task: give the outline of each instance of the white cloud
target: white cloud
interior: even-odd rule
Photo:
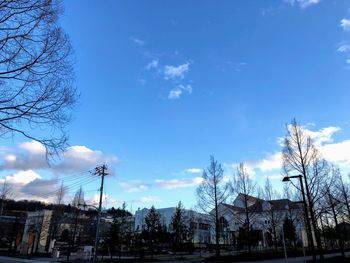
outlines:
[[[107,194],[102,194],[102,205],[105,206],[118,206],[124,203],[126,201],[122,200],[119,200]],[[99,193],[95,193],[92,197],[88,199],[86,203],[91,204],[97,207],[99,203],[100,198],[100,194]]]
[[[257,168],[261,170],[263,172],[267,172],[272,171],[278,169],[280,169],[282,164],[282,154],[279,152],[268,156],[268,157],[258,162],[253,169]]]
[[[342,167],[346,168],[350,168],[350,140],[346,140],[336,143],[324,144],[319,148],[325,159],[332,162],[337,164]]]
[[[85,146],[71,146],[64,151],[62,160],[60,163],[53,167],[55,171],[62,172],[62,173],[77,172],[85,171],[93,167],[102,163],[113,164],[117,161],[117,157],[113,156],[106,156],[100,151],[96,150],[92,150]]]
[[[19,146],[20,149],[23,149],[27,151],[32,154],[42,155],[46,153],[45,147],[40,143],[36,141],[33,140],[33,141],[21,143]]]
[[[34,141],[29,141],[31,142],[26,142],[19,144],[18,148],[4,151],[0,151],[0,155],[2,156],[3,160],[2,164],[0,166],[0,170],[27,170],[34,169],[47,168],[48,166],[46,156],[46,152],[45,147],[38,142]]]
[[[11,191],[10,197],[17,200],[22,199],[32,200],[36,200],[44,202],[50,202],[54,201],[56,191],[59,187],[58,180],[56,179],[43,179],[39,174],[32,170],[26,170],[24,171],[19,171],[13,174],[5,176],[4,178],[0,179],[0,183],[3,183],[5,181],[9,184]]]
[[[158,67],[159,63],[159,61],[155,59],[153,60],[147,64],[145,68],[148,69],[154,69]]]
[[[160,186],[159,187],[167,189],[184,188],[196,186],[202,183],[203,180],[202,177],[194,177],[196,178],[188,179],[179,179],[165,180],[159,179],[155,180],[156,185]]]
[[[346,59],[346,64],[350,64],[350,59]]]
[[[292,6],[297,5],[301,8],[304,9],[313,5],[319,4],[322,1],[320,0],[286,0],[284,1],[288,3]]]
[[[117,162],[117,157],[104,155],[101,151],[92,150],[85,146],[73,146],[66,148],[64,152],[60,156],[59,160],[53,163],[49,166],[47,162],[45,148],[40,144],[34,141],[22,143],[17,148],[5,151],[0,153],[3,160],[0,166],[0,171],[9,170],[29,170],[42,169],[56,173],[84,172],[102,163],[106,163],[112,165]]]
[[[203,169],[199,168],[189,168],[184,170],[186,171],[184,172],[191,174],[195,174],[202,173],[203,171]]]
[[[125,191],[123,192],[131,193],[144,191],[150,188],[150,185],[143,182],[139,180],[132,180],[134,181],[126,182],[121,182],[119,183],[120,187]]]
[[[337,164],[344,168],[350,168],[350,140],[346,140],[334,143],[333,135],[341,130],[341,127],[330,126],[314,131],[310,130],[304,127],[302,129],[305,134],[311,137],[314,143],[321,153],[324,158],[329,161]],[[248,162],[248,166],[246,168],[254,172],[258,170],[265,173],[270,173],[275,172],[281,169],[282,165],[282,152],[277,152],[269,155],[264,159],[252,162]],[[268,176],[276,177],[277,179],[278,175],[268,175]],[[278,141],[281,139],[279,137]]]
[[[178,66],[166,65],[164,68],[164,77],[167,81],[167,79],[171,79],[178,78],[183,79],[185,75],[189,70],[190,63],[185,63]]]
[[[350,19],[346,19],[344,18],[340,20],[340,26],[345,30],[346,30],[350,29]]]
[[[325,143],[328,143],[333,142],[333,137],[332,139],[333,134],[341,130],[341,128],[332,126],[324,128],[323,128],[317,131],[312,131],[308,129],[304,128],[303,127],[303,131],[306,135],[310,136],[316,146],[319,146]]]
[[[176,99],[180,98],[181,94],[182,94],[182,90],[178,88],[175,88],[171,90],[170,91],[168,95],[168,99]]]
[[[17,158],[14,154],[9,154],[4,156],[4,160],[9,163],[13,163],[16,162]]]
[[[132,37],[130,38],[133,43],[138,46],[142,46],[145,45],[145,41],[144,41],[140,39],[135,37]]]
[[[340,52],[344,52],[342,53],[350,51],[350,44],[348,43],[341,43],[338,47],[337,51]]]
[[[41,179],[41,176],[32,170],[28,170],[24,171],[19,171],[13,174],[6,176],[2,179],[0,179],[1,184],[2,183],[6,180],[7,183],[14,184],[20,184],[22,185],[27,184],[37,179]]]
[[[235,175],[237,171],[237,167],[241,164],[237,163],[224,163],[224,166],[226,171],[224,177],[224,182],[228,182],[232,176],[234,173]],[[256,170],[256,163],[258,162],[254,161],[247,161],[249,162],[244,162],[244,168],[245,172],[249,175],[250,178],[255,178],[256,174],[255,168]]]
[[[179,84],[181,85],[178,85],[170,91],[168,95],[168,99],[176,99],[180,98],[183,93],[183,92],[187,92],[187,94],[191,94],[192,92],[192,86],[190,85],[185,85]]]

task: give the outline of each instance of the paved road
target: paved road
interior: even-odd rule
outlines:
[[[14,263],[18,262],[25,263],[47,263],[58,262],[58,259],[47,258],[43,258],[27,259],[10,257],[0,256],[0,263]],[[313,257],[309,256],[304,257],[295,257],[284,259],[286,258],[269,260],[257,261],[251,261],[239,262],[242,263],[302,263],[306,261],[304,260],[309,260]],[[199,262],[203,262],[203,258],[193,257],[194,258],[189,257],[191,258],[187,258],[184,260],[162,260],[162,263],[186,262],[193,262],[191,263]],[[333,254],[328,254],[324,256],[326,257],[331,257],[340,255],[340,253],[335,253]],[[350,257],[350,252],[347,252],[346,255]],[[154,263],[159,263],[159,261],[158,261]]]
[[[10,257],[0,256],[0,262],[3,263],[13,263],[17,262],[26,263],[47,263],[52,262],[45,259],[41,260],[35,259],[28,259],[18,258]]]

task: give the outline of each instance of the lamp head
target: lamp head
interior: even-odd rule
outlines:
[[[284,178],[283,176],[282,182],[286,182],[290,181],[290,177],[286,176]]]

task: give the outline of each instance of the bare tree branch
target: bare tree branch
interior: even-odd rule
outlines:
[[[7,134],[13,135],[18,134],[41,143],[46,147],[47,153],[52,154],[65,147],[67,143],[67,137],[65,129],[71,118],[69,111],[74,105],[77,98],[77,94],[74,84],[74,76],[72,68],[72,48],[68,37],[60,27],[57,20],[62,11],[62,3],[58,0],[39,0],[33,1],[27,0],[9,1],[0,1],[0,136]],[[39,135],[36,131],[51,127],[48,136]]]

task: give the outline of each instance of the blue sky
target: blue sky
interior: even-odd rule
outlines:
[[[279,138],[284,136],[285,125],[294,117],[311,133],[326,157],[339,164],[347,172],[350,166],[349,138],[350,96],[350,2],[345,0],[235,1],[130,1],[64,1],[65,12],[60,22],[70,37],[75,51],[76,84],[82,97],[74,112],[74,118],[69,128],[71,152],[60,162],[72,165],[64,173],[78,174],[87,171],[88,167],[108,159],[113,173],[107,180],[107,205],[118,205],[123,199],[134,208],[153,205],[160,207],[175,206],[180,199],[188,209],[196,204],[195,191],[201,169],[207,167],[211,153],[224,164],[226,177],[232,176],[232,166],[244,160],[257,181],[263,184],[266,176],[276,177],[279,173],[278,164]],[[42,166],[13,168],[3,165],[1,175],[14,176],[17,172],[30,170],[40,175],[40,180],[49,180],[63,172]],[[4,159],[9,153],[22,155],[24,138],[17,138],[10,141],[3,141],[3,145],[12,149],[2,152]],[[86,165],[73,169],[76,154],[87,152],[92,159]],[[98,181],[87,187],[92,195]],[[277,178],[274,182],[277,188],[282,188]]]

